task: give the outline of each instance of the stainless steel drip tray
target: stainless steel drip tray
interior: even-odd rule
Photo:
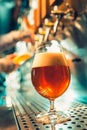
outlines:
[[[36,114],[41,112],[43,109],[43,111],[47,111],[49,107],[49,102],[39,95],[37,94],[33,91],[33,95],[31,94],[32,92],[31,90],[30,93],[26,92],[27,93],[22,92],[24,93],[16,93],[16,95],[14,96],[12,96],[12,100],[13,108],[18,125],[20,130],[87,130],[87,105],[83,104],[79,102],[71,102],[68,108],[68,111],[71,117],[71,121],[69,121],[65,123],[57,125],[56,125],[54,129],[50,127],[52,126],[50,125],[42,124],[38,123],[35,119]]]

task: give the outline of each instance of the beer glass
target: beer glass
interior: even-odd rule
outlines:
[[[19,41],[18,43],[17,41],[16,47],[15,51],[16,49],[15,54],[15,56],[12,61],[14,64],[21,65],[32,57],[33,53],[33,50],[29,50],[31,49],[31,45],[33,49],[33,45],[30,44],[32,43],[27,43],[24,41]]]
[[[38,93],[42,96],[46,98],[50,101],[50,110],[48,112],[44,113],[42,113],[38,114],[36,118],[38,122],[45,123],[45,124],[54,123],[59,124],[66,121],[70,120],[70,116],[61,111],[57,112],[59,111],[55,110],[54,103],[55,99],[62,95],[67,89],[70,83],[70,70],[66,59],[64,55],[62,47],[59,43],[54,41],[55,42],[49,42],[44,44],[36,49],[36,54],[35,52],[34,60],[32,65],[31,76],[32,83],[37,92]]]

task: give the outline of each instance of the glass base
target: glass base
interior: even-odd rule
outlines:
[[[45,113],[41,113],[37,115],[36,119],[38,123],[49,124],[59,124],[64,123],[71,120],[71,117],[65,113],[61,111],[56,112],[58,111],[53,111],[51,112]]]

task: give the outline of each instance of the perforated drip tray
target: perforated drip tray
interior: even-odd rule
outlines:
[[[44,99],[39,100],[38,96],[29,96],[26,94],[17,94],[16,98],[13,98],[12,96],[12,100],[14,112],[16,117],[19,128],[19,130],[87,130],[87,105],[77,102],[73,102],[71,106],[69,108],[69,113],[71,117],[71,121],[66,122],[66,123],[55,125],[55,128],[52,128],[51,125],[42,124],[38,123],[35,119],[36,114],[41,112],[42,110],[46,111],[49,105]],[[42,101],[44,100],[44,102]]]

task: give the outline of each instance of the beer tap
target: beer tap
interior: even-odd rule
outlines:
[[[64,17],[65,19],[74,20],[75,18],[75,11],[71,6],[69,3],[66,3],[67,10],[65,12],[65,16]]]
[[[48,39],[48,37],[50,33],[51,29],[52,28],[54,24],[50,19],[46,18],[44,21],[45,31],[44,41],[45,43]]]
[[[43,44],[45,33],[46,32],[45,29],[44,29],[41,27],[39,27],[37,33],[36,35],[35,33],[35,39],[34,37],[35,41],[35,48],[36,48],[41,45]]]
[[[66,3],[66,8],[68,9],[64,10],[66,11],[59,9],[57,5],[55,5],[51,11],[51,16],[54,17],[55,15],[56,19],[54,25],[53,31],[54,30],[53,32],[55,33],[53,34],[55,37],[57,30],[57,28],[59,24],[63,17],[63,19],[65,19],[74,20],[75,18],[75,11],[74,10],[69,3]]]
[[[60,21],[64,15],[64,11],[60,10],[59,10],[57,5],[56,4],[53,8],[53,10],[51,10],[51,15],[52,17],[56,17],[56,18],[53,29],[53,35],[55,36],[57,31],[57,27],[58,27]]]

